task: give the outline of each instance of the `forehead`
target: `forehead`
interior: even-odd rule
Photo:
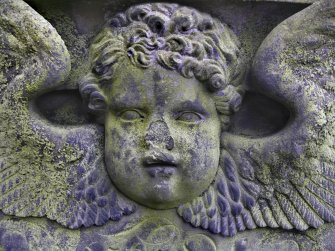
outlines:
[[[131,105],[144,102],[149,103],[155,103],[152,105],[157,105],[161,102],[191,101],[197,101],[203,103],[211,102],[210,94],[203,83],[194,78],[186,78],[182,76],[176,71],[168,70],[158,65],[144,69],[136,67],[130,64],[125,64],[117,70],[115,77],[107,92],[107,97],[113,104],[126,103]]]

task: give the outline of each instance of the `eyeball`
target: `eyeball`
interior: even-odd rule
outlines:
[[[121,112],[119,115],[120,118],[125,121],[133,121],[141,119],[145,118],[144,117],[142,114],[135,110],[128,110]]]
[[[183,112],[175,119],[178,121],[180,121],[190,123],[196,123],[202,120],[203,120],[203,118],[200,114],[193,112]]]

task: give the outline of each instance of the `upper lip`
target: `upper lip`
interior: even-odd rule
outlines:
[[[170,166],[177,167],[178,163],[177,161],[172,155],[159,152],[155,152],[151,154],[149,154],[143,158],[143,164],[147,167],[148,167],[161,166],[159,167],[165,166],[172,167]]]

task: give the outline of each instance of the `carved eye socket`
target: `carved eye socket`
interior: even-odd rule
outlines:
[[[193,112],[189,112],[189,111],[187,112],[182,112],[176,119],[176,120],[190,123],[196,123],[202,120],[203,118],[200,114]]]
[[[128,110],[121,112],[119,115],[119,117],[123,120],[128,121],[132,121],[140,119],[142,119],[145,117],[138,112],[139,111],[133,110]]]

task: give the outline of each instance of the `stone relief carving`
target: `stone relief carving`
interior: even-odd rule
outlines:
[[[4,215],[0,222],[0,244],[5,248],[43,247],[41,240],[44,225],[57,230],[55,249],[105,250],[220,250],[220,243],[242,231],[265,227],[304,231],[335,221],[335,207],[334,88],[335,2],[328,0],[315,3],[282,22],[269,34],[258,49],[250,66],[242,42],[228,25],[216,18],[192,8],[174,4],[152,3],[137,5],[106,19],[106,23],[90,43],[89,66],[77,81],[75,88],[66,82],[71,70],[71,57],[66,45],[53,26],[23,1],[5,0],[0,2],[0,47],[1,119],[0,208]],[[278,125],[259,127],[251,122],[253,114],[248,109],[248,93],[265,96],[281,107],[276,119],[284,121]],[[50,93],[65,91],[69,93],[79,90],[81,96],[70,96],[70,100],[83,102],[82,115],[90,121],[84,124],[74,116],[75,108],[59,110],[60,114],[39,112],[44,107],[62,107],[63,99],[57,98],[54,102]],[[27,217],[44,217],[36,228],[33,221],[20,222]],[[244,248],[246,241],[235,242],[235,248]],[[24,237],[31,227],[34,231],[31,238]],[[50,230],[50,239],[54,238],[56,230]],[[296,245],[293,239],[289,249]]]

